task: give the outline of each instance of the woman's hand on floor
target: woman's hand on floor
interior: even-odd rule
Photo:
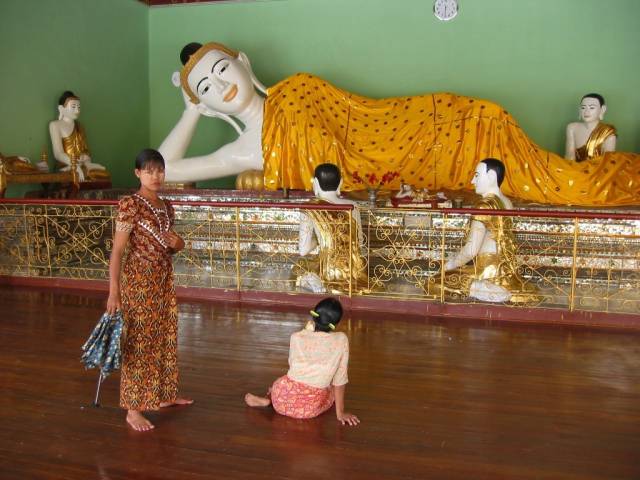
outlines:
[[[339,422],[343,425],[347,425],[354,426],[359,425],[360,421],[357,416],[350,413],[346,413],[338,414],[337,413],[337,418]]]

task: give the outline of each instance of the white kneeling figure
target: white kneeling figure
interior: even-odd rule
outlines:
[[[314,171],[314,176],[312,180],[313,191],[318,203],[353,205],[352,217],[357,233],[357,244],[352,261],[352,272],[348,272],[348,260],[345,264],[344,258],[348,259],[349,239],[339,238],[330,238],[334,233],[331,218],[326,217],[318,212],[300,213],[299,236],[298,252],[300,256],[307,256],[319,245],[321,250],[320,254],[324,269],[323,276],[329,281],[338,281],[347,282],[350,276],[354,278],[361,274],[362,268],[359,261],[359,250],[363,243],[363,237],[361,217],[356,202],[340,197],[340,190],[342,181],[339,169],[335,165],[325,163],[317,166]],[[306,272],[297,278],[296,282],[297,286],[315,293],[325,293],[327,289],[322,277],[317,272]]]
[[[487,254],[499,254],[495,238],[492,231],[488,230],[483,222],[472,219],[466,243],[455,256],[446,261],[444,268],[445,272],[457,269],[463,266],[480,255]],[[491,168],[492,165],[485,160],[478,163],[472,182],[478,195],[484,198],[497,197],[501,202],[505,209],[513,209],[512,202],[501,192],[499,184],[503,181],[498,179],[498,168]],[[469,296],[483,301],[494,302],[505,302],[510,300],[512,295],[508,289],[488,279],[474,279],[471,283],[469,290]],[[500,163],[502,171],[501,177],[504,177],[504,166]]]

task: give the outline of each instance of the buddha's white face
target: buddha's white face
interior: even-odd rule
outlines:
[[[75,121],[79,117],[80,113],[80,101],[77,99],[71,99],[66,101],[66,102],[63,106],[59,106],[59,109],[62,116],[70,119]]]
[[[487,170],[486,163],[480,162],[477,166],[474,176],[471,182],[475,188],[475,192],[480,195],[490,192],[492,188],[496,186],[496,182],[495,175],[491,175]]]
[[[190,72],[187,80],[191,89],[205,106],[217,112],[228,114],[237,114],[242,112],[251,102],[256,93],[251,80],[251,75],[241,61],[218,50],[213,50],[206,53]]]
[[[596,98],[587,97],[582,100],[580,107],[580,118],[585,122],[596,122],[602,120],[604,116],[606,110],[606,106],[601,106],[599,102]]]

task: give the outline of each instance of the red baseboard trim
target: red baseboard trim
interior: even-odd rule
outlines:
[[[486,304],[445,304],[422,300],[375,298],[363,296],[351,297],[341,296],[340,300],[346,311],[354,310],[385,314],[396,314],[405,317],[454,319],[480,321],[487,323],[512,323],[536,325],[573,326],[634,330],[640,330],[640,315],[581,311],[569,311],[557,309],[514,307]],[[177,296],[181,299],[188,300],[238,303],[292,309],[307,309],[326,296],[322,294],[273,292],[191,287],[176,287]],[[90,280],[5,276],[0,276],[0,286],[32,286],[37,288],[60,289],[82,292],[98,292],[106,294],[108,290],[108,282],[103,280]]]

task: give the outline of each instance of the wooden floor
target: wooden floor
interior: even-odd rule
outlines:
[[[289,334],[303,326],[305,313],[205,303],[181,303],[180,349],[181,389],[197,401],[193,407],[171,409],[151,415],[158,428],[150,433],[135,433],[125,425],[123,412],[117,408],[118,378],[117,373],[104,384],[101,409],[90,406],[97,374],[83,370],[79,362],[80,347],[102,311],[104,299],[96,294],[71,294],[2,287],[0,297],[0,479],[50,479],[332,479],[639,479],[640,473],[640,337],[638,333],[516,326],[491,326],[468,322],[443,322],[357,313],[341,325],[351,340],[350,384],[347,389],[347,409],[360,416],[362,424],[355,428],[339,426],[332,411],[314,420],[298,421],[279,416],[272,411],[246,408],[242,400],[245,391],[264,392],[271,381],[286,371]]]

